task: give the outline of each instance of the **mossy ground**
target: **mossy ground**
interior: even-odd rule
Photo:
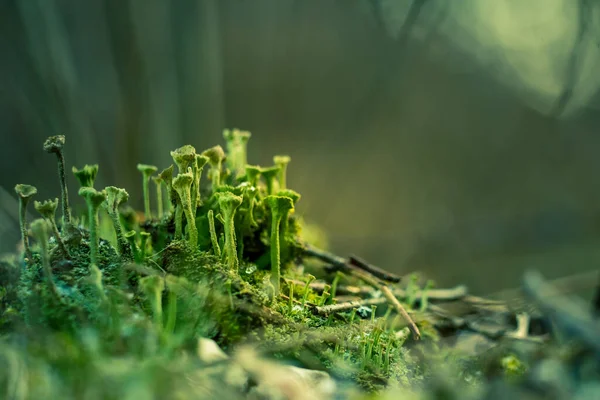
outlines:
[[[219,152],[196,154],[191,146],[171,152],[176,163],[196,175],[189,192],[202,194],[193,207],[194,224],[175,210],[190,203],[163,180],[165,212],[150,218],[121,206],[120,228],[132,238],[119,254],[115,228],[106,214],[100,217],[97,265],[90,265],[92,247],[89,216],[61,226],[61,234],[70,254],[62,254],[55,237],[49,238],[47,251],[35,242],[30,260],[22,254],[10,255],[0,262],[0,360],[6,368],[0,374],[0,389],[11,399],[49,398],[194,398],[199,397],[234,398],[244,394],[222,383],[223,378],[197,359],[195,354],[198,338],[214,339],[230,355],[243,346],[251,346],[264,357],[324,371],[355,389],[353,396],[395,388],[414,389],[423,386],[426,378],[433,376],[436,362],[448,365],[456,388],[477,386],[482,378],[481,361],[444,350],[438,344],[440,335],[417,292],[424,288],[410,280],[403,302],[421,329],[423,339],[417,347],[407,333],[406,323],[390,305],[355,308],[327,314],[317,312],[318,307],[334,304],[342,297],[332,295],[332,285],[357,286],[362,283],[355,277],[333,273],[303,256],[303,246],[308,243],[324,245],[325,239],[314,226],[308,225],[293,213],[287,213],[279,228],[279,243],[273,243],[273,211],[264,200],[270,196],[297,196],[277,183],[285,181],[283,168],[275,180],[270,170],[267,181],[255,180],[254,167],[245,170],[245,142],[229,131],[227,159],[211,160],[209,176],[214,178],[197,186],[203,170],[196,163],[200,156]],[[516,380],[526,372],[528,366],[511,352],[497,353],[490,363]],[[222,200],[225,195],[239,203],[233,218],[233,242],[226,236],[227,210]],[[321,291],[307,284],[314,278],[330,285]],[[194,384],[188,377],[204,374],[201,383]],[[190,245],[194,225],[198,235],[198,243]],[[210,228],[209,213],[216,216],[214,233]],[[51,283],[44,271],[45,259],[50,267]],[[231,245],[239,263],[232,268]],[[280,277],[271,263],[280,259]],[[276,293],[273,278],[280,282],[280,293]]]

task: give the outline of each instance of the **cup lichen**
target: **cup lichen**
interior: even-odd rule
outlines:
[[[92,187],[84,186],[79,189],[79,195],[85,198],[88,210],[88,215],[90,238],[89,242],[90,250],[90,263],[98,266],[99,250],[99,221],[98,212],[102,203],[106,200],[107,196],[106,191],[98,191]]]
[[[261,174],[265,181],[266,186],[267,190],[267,195],[273,195],[275,190],[276,183],[276,178],[279,174],[280,170],[280,166],[271,166],[273,167],[261,168]]]
[[[63,225],[69,224],[71,221],[71,215],[68,196],[68,190],[66,180],[65,161],[63,153],[63,149],[66,141],[64,135],[55,135],[47,138],[44,143],[43,146],[44,151],[54,154],[57,156],[59,180],[61,189],[61,197],[63,216]]]
[[[221,184],[221,177],[222,163],[225,158],[225,153],[220,145],[217,145],[213,147],[204,151],[202,155],[208,158],[208,161],[210,165],[209,178],[211,182],[213,193]]]
[[[30,247],[29,242],[27,227],[27,206],[30,200],[37,192],[37,188],[31,185],[23,184],[17,184],[15,187],[15,191],[19,198],[19,217],[20,223],[21,237],[23,244],[26,258],[30,261],[32,260],[32,255]]]
[[[287,171],[287,165],[291,162],[291,157],[287,155],[277,155],[273,157],[274,164],[279,167],[279,187],[281,191],[287,188],[286,185],[287,175],[286,177]]]
[[[124,204],[129,196],[125,190],[110,185],[100,192],[93,188],[98,165],[73,170],[82,187],[78,192],[86,201],[88,226],[82,228],[76,215],[58,231],[47,222],[56,221],[57,199],[35,205],[45,218],[31,225],[40,250],[25,248],[28,264],[22,273],[12,305],[24,325],[43,322],[76,343],[85,326],[99,338],[95,348],[107,349],[107,363],[115,362],[111,355],[144,357],[158,363],[187,359],[178,355],[188,351],[199,337],[214,339],[227,350],[249,339],[257,339],[257,347],[278,357],[295,357],[309,343],[317,349],[324,369],[346,375],[367,388],[404,374],[408,358],[400,348],[405,338],[396,338],[400,322],[392,319],[377,317],[369,306],[382,303],[372,289],[360,300],[365,306],[358,307],[355,302],[340,303],[342,296],[364,293],[358,275],[336,273],[332,283],[332,272],[343,263],[334,258],[327,267],[305,259],[310,256],[325,261],[332,258],[310,255],[303,238],[298,236],[305,222],[292,214],[301,196],[289,188],[286,176],[287,156],[276,156],[274,166],[265,169],[247,164],[247,132],[234,130],[228,134],[227,155],[219,145],[198,154],[193,146],[184,146],[171,152],[175,163],[153,178],[156,167],[139,164],[146,186],[151,176],[157,186],[157,218],[151,218],[147,186],[144,190],[144,214]],[[71,258],[59,251],[47,251],[54,243],[49,236],[51,227],[58,239],[71,229],[77,230],[79,239],[65,242]],[[163,183],[167,189],[169,208],[161,210],[159,201]],[[6,326],[3,305],[10,296],[0,295],[0,327]],[[201,174],[206,164],[210,164],[209,179],[202,183]],[[52,153],[61,150],[64,137],[57,147],[48,146]],[[353,366],[346,370],[336,369],[340,364]],[[421,305],[433,301],[421,296]],[[157,393],[156,398],[169,398],[168,394]],[[104,206],[107,216],[97,212]],[[121,395],[116,392],[99,398]],[[173,175],[175,164],[180,174]]]
[[[99,164],[87,165],[87,164],[81,169],[79,169],[74,166],[72,167],[72,171],[74,175],[80,184],[80,187],[93,187],[99,168]]]
[[[270,195],[265,198],[264,201],[271,211],[271,228],[270,243],[271,265],[271,281],[274,287],[274,296],[279,296],[280,290],[281,260],[280,245],[280,224],[283,217],[293,209],[293,200],[288,197]]]
[[[149,182],[152,175],[157,172],[157,167],[152,165],[144,164],[137,164],[137,169],[142,173],[143,181],[142,180],[143,186],[144,210],[144,212],[146,219],[151,219],[152,215],[150,207],[150,203]]]
[[[196,249],[198,242],[198,234],[195,221],[195,208],[192,204],[191,188],[194,181],[194,176],[191,168],[188,168],[188,172],[178,174],[173,180],[172,185],[178,194],[181,208],[184,212],[186,216],[188,235],[188,242],[192,249]]]
[[[43,202],[34,201],[34,207],[50,225],[58,245],[63,254],[66,258],[70,258],[70,254],[59,232],[56,222],[55,218],[56,210],[58,206],[58,198],[55,198],[55,201],[47,200]]]
[[[225,242],[225,252],[230,270],[237,271],[239,266],[239,262],[236,247],[235,226],[234,219],[237,208],[242,204],[243,199],[231,192],[218,192],[217,197],[218,203],[224,220]]]
[[[127,242],[123,234],[123,227],[120,218],[119,211],[119,207],[129,199],[129,193],[124,189],[111,186],[107,186],[104,190],[106,194],[106,201],[104,202],[104,206],[112,222],[115,232],[117,243],[117,249],[119,254],[124,255],[129,255],[127,247]]]

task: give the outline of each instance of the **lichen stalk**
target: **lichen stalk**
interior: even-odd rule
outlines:
[[[52,278],[52,272],[49,259],[48,244],[48,232],[50,228],[47,221],[44,219],[39,219],[32,221],[31,226],[32,232],[36,238],[40,246],[41,250],[42,264],[45,277],[46,277],[47,283],[52,295],[56,300],[60,300],[60,295],[56,286]]]
[[[239,261],[236,248],[235,227],[234,222],[235,212],[242,202],[242,198],[230,192],[220,192],[217,197],[224,221],[225,249],[225,253],[227,256],[227,261],[230,269],[235,271],[239,266]]]
[[[196,159],[194,165],[194,180],[192,198],[192,208],[196,209],[203,205],[202,204],[200,189],[200,183],[202,174],[204,167],[209,161],[208,157],[201,155],[196,155]]]
[[[289,215],[293,212],[294,208],[302,196],[298,193],[289,189],[281,190],[277,193],[278,196],[287,197],[292,200],[293,208],[284,210],[282,215],[280,227],[280,236],[282,240],[281,245],[281,251],[283,255],[287,256],[289,249],[287,237],[289,234]]]
[[[183,238],[183,223],[184,207],[179,203],[177,203],[175,207],[175,239],[179,239]]]
[[[29,262],[33,261],[32,260],[32,255],[29,243],[26,218],[27,216],[27,206],[29,201],[31,197],[37,194],[37,190],[34,186],[23,184],[17,184],[15,187],[15,191],[19,197],[19,217],[20,227],[24,250],[25,255]]]
[[[257,187],[259,177],[260,177],[261,172],[261,168],[258,166],[250,165],[246,165],[245,167],[246,177],[246,181],[251,185],[255,187]]]
[[[43,148],[46,152],[55,154],[57,158],[59,180],[61,189],[62,217],[63,226],[71,223],[71,214],[69,205],[68,192],[66,180],[65,161],[64,159],[63,148],[65,144],[65,135],[57,135],[55,136],[48,137],[44,143]]]
[[[181,207],[186,216],[188,231],[188,241],[190,246],[195,249],[198,244],[198,234],[195,222],[195,213],[192,207],[191,188],[194,179],[192,169],[188,167],[188,172],[184,174],[180,174],[173,179],[173,186],[179,195]]]
[[[158,330],[162,332],[163,324],[162,295],[165,286],[163,278],[155,275],[146,277],[140,279],[140,284],[145,294],[151,305],[155,324]]]
[[[140,257],[142,261],[146,259],[148,247],[150,242],[149,241],[151,235],[147,232],[143,231],[139,233],[141,238],[140,243]]]
[[[113,224],[115,231],[117,242],[117,250],[120,255],[127,255],[127,242],[123,234],[123,228],[120,219],[118,208],[121,204],[127,201],[129,197],[128,193],[123,189],[112,186],[107,186],[105,190],[107,198],[104,204],[106,210]]]
[[[124,236],[127,241],[128,242],[132,252],[134,259],[134,261],[138,263],[142,261],[141,253],[139,248],[136,242],[136,231],[134,230],[130,230],[124,234]]]
[[[156,186],[157,211],[157,218],[159,219],[163,217],[164,213],[163,204],[162,183],[162,178],[159,176],[155,177],[152,178],[152,179]]]
[[[211,182],[213,193],[217,191],[216,190],[221,184],[221,176],[222,162],[225,158],[225,154],[221,146],[217,145],[203,152],[202,155],[208,158],[208,161],[210,165],[209,177]]]
[[[280,289],[281,252],[280,243],[280,234],[279,236],[281,218],[286,211],[293,209],[293,202],[289,197],[273,196],[267,196],[264,200],[271,210],[271,227],[270,244],[271,248],[270,252],[271,262],[271,279],[274,289],[274,295],[279,297]]]
[[[106,199],[106,192],[102,191],[99,192],[90,187],[82,187],[79,191],[79,195],[85,198],[87,203],[90,238],[90,260],[91,264],[98,265],[99,251],[99,234],[98,236],[99,221],[98,212],[101,205]]]
[[[55,237],[58,246],[63,254],[66,258],[70,258],[70,254],[59,232],[55,219],[55,215],[58,204],[58,197],[54,201],[50,200],[45,201],[42,203],[35,201],[34,206],[36,209],[49,224]]]
[[[149,182],[150,178],[157,170],[155,166],[143,164],[138,164],[137,169],[142,173],[143,179],[143,186],[144,208],[144,212],[146,219],[151,219],[152,217],[150,206]]]
[[[214,212],[212,209],[208,211],[208,215],[207,216],[208,218],[210,235],[214,253],[219,259],[221,256],[221,250],[218,241],[216,233],[214,218]]]
[[[290,156],[284,155],[276,155],[273,159],[274,163],[279,167],[279,174],[278,172],[280,190],[286,189],[286,182],[287,166],[291,160]]]
[[[278,174],[280,169],[277,165],[273,167],[265,168],[261,169],[261,175],[264,177],[268,195],[272,195],[274,194],[275,186],[275,179]]]
[[[159,176],[167,187],[167,206],[165,211],[171,211],[173,208],[174,204],[173,204],[176,200],[176,196],[174,196],[174,191],[172,187],[172,181],[174,165],[173,167],[172,163],[169,167],[160,172]]]

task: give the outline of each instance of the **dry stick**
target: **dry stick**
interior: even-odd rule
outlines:
[[[303,248],[305,254],[319,259],[327,263],[331,264],[331,270],[334,271],[338,270],[343,272],[352,273],[352,271],[363,271],[379,279],[395,283],[400,282],[402,278],[399,276],[369,264],[363,260],[353,255],[350,256],[348,261],[340,257],[307,244]]]
[[[397,312],[403,316],[409,325],[408,326],[412,333],[415,339],[420,339],[420,333],[418,328],[406,310],[402,305],[396,298],[387,286],[381,285],[381,290],[390,303],[394,306]]]
[[[307,244],[302,249],[305,255],[316,258],[328,264],[332,264],[334,269],[339,270],[343,272],[351,273],[356,269],[346,264],[346,260],[340,257],[335,255],[319,249]]]
[[[399,283],[402,279],[402,277],[384,270],[380,268],[373,265],[369,264],[355,255],[350,255],[349,260],[349,264],[353,266],[361,269],[382,280],[394,283]]]
[[[333,313],[348,311],[352,310],[354,308],[365,306],[380,305],[386,303],[387,299],[383,297],[378,298],[373,298],[347,302],[335,304],[324,306],[319,306],[315,307],[316,313],[320,315],[327,315]]]
[[[326,262],[331,263],[340,270],[347,272],[357,277],[378,290],[380,290],[388,301],[396,310],[400,314],[404,317],[415,339],[420,339],[420,333],[418,328],[408,313],[387,286],[379,282],[378,279],[373,276],[371,272],[357,268],[353,268],[347,264],[343,258],[334,255],[308,245],[304,247],[305,254],[318,258]]]
[[[462,285],[451,288],[433,289],[429,289],[425,291],[418,290],[415,295],[417,299],[427,296],[429,300],[446,301],[453,301],[462,299],[468,295],[468,290],[466,286]],[[364,295],[372,295],[374,291],[372,287],[368,286],[360,286],[346,285],[337,287],[336,293],[342,295],[353,295],[357,296]],[[326,283],[322,282],[313,282],[308,286],[316,292],[322,292]],[[392,289],[393,294],[397,297],[403,298],[407,297],[406,291],[403,289],[397,289]],[[298,280],[290,280],[290,282],[299,285],[305,285],[305,282]]]

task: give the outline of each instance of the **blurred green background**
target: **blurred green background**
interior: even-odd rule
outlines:
[[[100,163],[97,187],[114,185],[128,188],[133,203],[141,207],[141,185],[136,163],[151,163],[163,168],[171,163],[169,151],[188,142],[200,149],[222,142],[223,127],[251,130],[249,162],[269,164],[274,153],[290,153],[289,183],[303,195],[298,211],[330,235],[332,249],[339,254],[355,253],[382,267],[404,274],[419,269],[443,285],[465,283],[478,293],[517,285],[525,267],[538,268],[551,277],[597,269],[600,261],[600,106],[600,8],[597,1],[583,0],[477,1],[407,0],[220,0],[0,0],[0,210],[0,251],[12,251],[18,242],[17,205],[12,187],[18,182],[37,185],[40,199],[59,195],[55,159],[40,149],[45,137],[58,133],[67,135],[67,166]],[[79,208],[84,204],[75,194],[76,183],[70,175],[71,199]]]

